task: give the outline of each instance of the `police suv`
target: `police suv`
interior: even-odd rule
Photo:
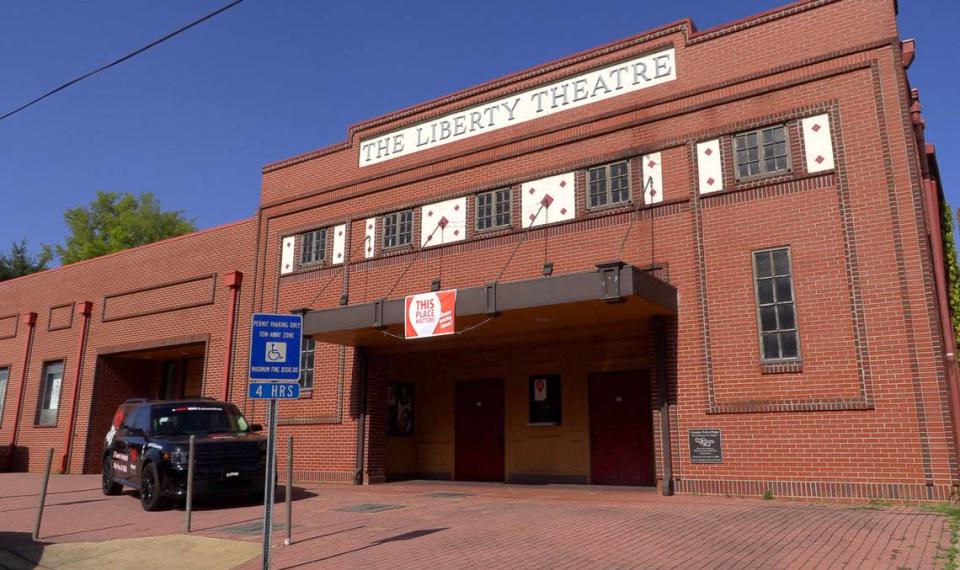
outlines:
[[[138,490],[142,507],[147,511],[159,510],[167,500],[185,498],[188,467],[189,437],[195,435],[195,450],[193,490],[194,497],[224,494],[244,494],[263,497],[266,457],[266,439],[258,433],[263,427],[257,424],[248,424],[234,404],[202,398],[168,401],[150,401],[140,398],[128,400],[117,409],[110,429],[106,436],[103,458],[102,490],[105,495],[119,495],[125,486]]]

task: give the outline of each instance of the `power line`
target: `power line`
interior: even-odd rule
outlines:
[[[170,33],[109,63],[75,78],[12,110],[0,116],[0,122],[61,91],[81,81],[126,61],[214,17],[241,3],[244,0],[234,0],[226,5],[198,19],[193,21]]]

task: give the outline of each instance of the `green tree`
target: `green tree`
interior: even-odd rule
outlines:
[[[947,270],[948,286],[947,284],[949,311],[958,347],[960,345],[960,269],[954,236],[954,222],[950,206],[945,201],[941,201],[941,224],[943,245]]]
[[[98,191],[95,199],[87,206],[68,209],[63,215],[70,232],[65,247],[57,246],[57,254],[64,265],[195,231],[195,221],[185,218],[182,211],[163,211],[152,193],[144,193],[137,195]]]
[[[51,246],[43,245],[40,252],[32,256],[28,251],[25,238],[19,242],[13,241],[9,252],[0,254],[0,281],[14,278],[44,270],[53,257]]]

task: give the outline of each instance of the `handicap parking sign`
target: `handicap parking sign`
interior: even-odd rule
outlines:
[[[252,318],[250,362],[249,377],[255,380],[294,381],[300,378],[300,349],[302,341],[302,316],[283,314],[254,314]]]

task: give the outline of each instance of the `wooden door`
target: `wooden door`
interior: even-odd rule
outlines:
[[[655,485],[652,416],[649,375],[647,371],[631,371],[593,374],[589,379],[589,404],[591,444],[591,479],[593,484],[626,485]]]
[[[457,382],[455,392],[455,479],[470,481],[504,481],[504,426],[505,422],[504,399],[504,383],[502,379],[494,380],[474,380]]]

